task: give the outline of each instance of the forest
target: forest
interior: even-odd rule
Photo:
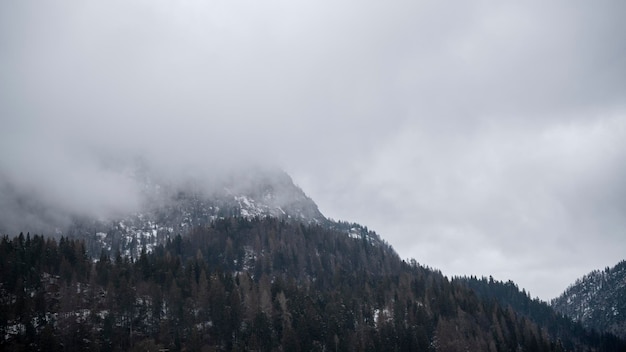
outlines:
[[[195,229],[188,235],[173,237],[151,251],[143,250],[137,258],[104,251],[94,258],[88,254],[83,241],[65,237],[58,239],[37,235],[3,236],[0,242],[0,349],[4,351],[163,351],[546,351],[626,351],[626,343],[611,335],[589,332],[521,292],[515,285],[471,278],[449,279],[440,272],[419,264],[414,260],[402,261],[392,248],[371,232],[365,231],[359,236],[349,236],[337,229],[267,217],[250,219],[232,216]]]

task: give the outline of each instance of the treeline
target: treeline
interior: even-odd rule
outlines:
[[[554,309],[582,323],[586,328],[609,332],[626,340],[626,261],[621,261],[612,268],[607,267],[603,270],[595,270],[579,279],[569,287],[559,297],[552,300],[551,305]]]
[[[552,336],[564,342],[565,347],[569,350],[577,350],[577,346],[585,344],[599,346],[602,350],[615,351],[624,350],[624,341],[614,335],[586,329],[581,323],[576,322],[551,308],[548,303],[544,302],[537,298],[532,299],[529,293],[519,287],[512,281],[499,281],[492,278],[469,276],[471,277],[455,277],[455,282],[466,285],[485,301],[495,301],[503,307],[509,307],[522,316],[526,317],[540,326]]]
[[[95,261],[87,256],[82,242],[65,238],[57,241],[39,236],[3,237],[0,245],[1,285],[0,350],[41,350],[172,351],[193,350],[334,351],[449,351],[470,350],[493,351],[562,351],[567,349],[618,350],[625,345],[608,346],[564,333],[557,338],[529,317],[495,300],[482,299],[464,284],[449,280],[439,272],[400,260],[393,250],[381,241],[376,241],[364,230],[360,238],[323,227],[268,218],[251,220],[228,218],[197,229],[185,237],[178,236],[148,253],[144,250],[137,259],[104,252]]]

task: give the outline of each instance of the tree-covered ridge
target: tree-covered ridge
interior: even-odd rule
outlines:
[[[195,230],[185,238],[178,236],[136,258],[104,253],[94,262],[87,256],[82,242],[63,237],[59,242],[39,236],[4,237],[0,243],[1,305],[0,329],[2,350],[119,350],[155,351],[164,348],[171,350],[228,350],[301,351],[330,350],[359,351],[407,350],[424,351],[506,351],[617,350],[625,347],[621,341],[597,341],[569,333],[566,326],[558,337],[526,316],[494,300],[482,299],[464,284],[449,280],[438,271],[402,261],[385,242],[372,241],[366,230],[360,238],[327,228],[270,218],[260,219],[227,218]]]
[[[575,336],[581,341],[592,341],[594,344],[604,346],[619,346],[619,338],[610,334],[602,333],[585,329],[584,325],[574,321],[570,318],[555,310],[547,303],[537,298],[532,299],[529,293],[524,290],[520,290],[518,286],[510,280],[506,282],[495,280],[491,277],[487,278],[483,277],[479,279],[472,276],[473,277],[456,277],[454,281],[466,285],[474,291],[478,296],[484,300],[496,301],[503,307],[509,307],[514,310],[517,314],[524,316],[545,329],[549,334],[563,341],[567,341],[569,336]],[[569,349],[574,349],[575,345],[568,345]]]
[[[610,332],[626,339],[626,261],[622,261],[613,267],[602,270],[596,270],[586,275],[567,288],[565,292],[551,302],[552,308],[582,323],[585,327],[599,331]]]

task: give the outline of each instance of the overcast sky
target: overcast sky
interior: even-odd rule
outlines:
[[[425,2],[421,1],[123,1],[1,1],[0,6],[0,174],[20,188],[70,210],[104,211],[132,208],[131,186],[122,177],[104,168],[102,159],[140,155],[172,171],[200,167],[207,171],[228,163],[270,163],[282,166],[330,218],[359,222],[378,232],[405,258],[413,258],[448,275],[492,275],[499,280],[512,280],[542,299],[551,299],[582,275],[626,259],[626,20],[626,1]]]

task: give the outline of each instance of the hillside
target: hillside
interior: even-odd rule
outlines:
[[[585,327],[599,331],[610,332],[626,339],[626,261],[622,261],[613,267],[594,271],[586,275],[567,288],[565,292],[551,302],[552,308],[582,323]]]
[[[139,204],[133,211],[105,217],[82,214],[66,214],[67,222],[55,222],[55,217],[44,218],[49,209],[34,196],[7,191],[4,205],[16,201],[11,214],[24,212],[26,220],[44,217],[37,225],[48,224],[54,236],[22,235],[2,238],[0,245],[0,326],[2,350],[105,350],[109,351],[214,350],[364,351],[368,350],[489,351],[610,351],[626,349],[625,343],[611,335],[594,333],[553,311],[547,304],[531,299],[514,284],[468,278],[449,280],[440,272],[411,261],[407,263],[376,233],[361,225],[329,220],[319,211],[316,204],[282,170],[250,167],[209,179],[194,177],[167,178],[140,164],[124,176],[137,187]],[[2,190],[13,190],[5,183]]]
[[[473,290],[481,299],[488,301],[496,301],[502,306],[513,311],[537,324],[550,335],[567,342],[570,337],[573,334],[585,341],[594,341],[598,344],[601,340],[610,345],[615,341],[620,340],[616,336],[603,332],[592,331],[579,322],[575,322],[569,317],[555,310],[547,303],[537,298],[532,299],[529,294],[524,289],[520,289],[514,282],[510,281],[504,282],[495,280],[491,277],[487,278],[483,277],[479,279],[475,277],[462,277],[455,278],[455,282],[462,284]],[[576,350],[571,344],[568,348]]]
[[[402,262],[392,249],[371,232],[354,235],[315,224],[305,224],[285,219],[228,217],[194,229],[185,237],[176,236],[133,259],[119,255],[112,257],[103,252],[95,263],[87,255],[83,242],[64,238],[59,241],[39,236],[4,237],[0,243],[1,311],[2,350],[38,349],[69,350],[155,351],[165,348],[172,350],[261,350],[317,351],[332,350],[351,351],[382,350],[479,351],[554,351],[577,350],[615,351],[626,348],[624,342],[609,337],[584,333],[572,323],[544,326],[518,311],[495,300],[482,298],[464,284],[449,280],[439,272],[417,264]]]
[[[242,217],[248,219],[268,216],[276,218],[293,220],[298,222],[331,225],[311,199],[296,185],[288,174],[279,169],[266,167],[247,167],[201,177],[196,173],[184,176],[168,176],[141,161],[136,161],[132,164],[115,165],[115,173],[132,185],[132,193],[126,197],[134,199],[137,204],[131,211],[117,211],[105,216],[83,212],[64,212],[47,203],[36,194],[20,193],[7,181],[0,180],[0,231],[17,235],[20,231],[42,233],[58,237],[63,236],[83,240],[90,255],[98,257],[103,249],[111,256],[118,252],[123,256],[138,257],[144,247],[149,252],[158,245],[179,234],[184,236],[194,228],[207,226],[215,220],[227,217]],[[17,222],[18,227],[8,225]]]

